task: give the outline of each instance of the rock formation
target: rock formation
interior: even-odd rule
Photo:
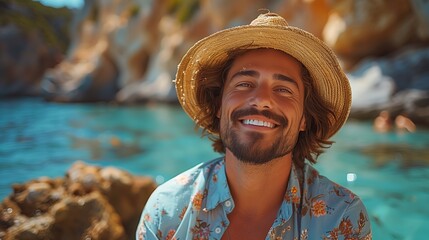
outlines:
[[[61,61],[68,45],[68,25],[72,17],[72,12],[67,8],[58,9],[47,7],[38,2],[17,0],[18,1],[0,1],[0,97],[22,95],[39,95],[41,79],[47,69],[53,67]]]
[[[353,95],[351,117],[363,119],[373,119],[383,110],[390,112],[393,118],[400,114],[404,114],[417,123],[424,125],[429,125],[429,60],[429,5],[427,1],[417,0],[402,1],[398,0],[390,1],[385,0],[379,1],[360,1],[347,0],[335,2],[323,30],[322,39],[333,48],[347,72],[351,83]]]
[[[291,25],[301,26],[321,35],[323,25],[328,17],[329,5],[324,1],[309,2],[303,1],[236,1],[232,2],[223,0],[211,1],[170,1],[166,0],[154,1],[147,0],[121,1],[95,1],[86,1],[83,8],[75,18],[75,34],[67,58],[55,68],[47,72],[43,80],[42,87],[45,98],[55,101],[101,101],[112,100],[122,102],[132,102],[145,100],[168,101],[177,101],[174,86],[171,81],[174,80],[178,62],[190,46],[200,39],[218,30],[240,24],[248,24],[258,13],[258,9],[279,9],[283,15],[289,15]],[[253,6],[243,9],[243,5]]]
[[[152,180],[146,177],[137,177],[116,168],[108,167],[103,168],[87,165],[82,162],[76,162],[68,171],[65,177],[56,179],[42,178],[13,186],[13,193],[0,204],[0,239],[12,239],[16,240],[23,239],[29,240],[44,239],[132,239],[142,210],[148,198],[156,186]]]
[[[352,107],[351,116],[355,118],[366,119],[373,119],[383,110],[389,111],[393,118],[400,114],[405,115],[412,119],[416,124],[429,126],[429,48],[419,48],[415,49],[409,49],[387,59],[366,60],[357,66],[355,71],[348,75],[352,88]]]
[[[208,1],[194,0],[184,1],[162,0],[138,0],[122,1],[88,0],[83,7],[75,15],[72,26],[71,44],[66,56],[60,64],[46,64],[42,66],[56,66],[45,73],[40,87],[45,98],[53,101],[76,102],[99,101],[114,101],[126,103],[151,100],[177,102],[173,83],[178,62],[190,46],[200,39],[218,30],[250,22],[263,9],[269,9],[284,16],[290,24],[308,30],[323,40],[334,49],[341,63],[353,81],[352,86],[356,102],[353,106],[352,116],[360,118],[370,117],[384,108],[404,112],[416,117],[428,115],[426,108],[410,108],[409,98],[402,98],[412,91],[413,101],[420,106],[421,101],[426,102],[427,88],[424,84],[413,85],[409,77],[417,74],[421,80],[427,75],[424,69],[429,69],[429,63],[425,60],[417,64],[413,59],[428,59],[419,52],[425,52],[429,46],[429,2],[422,0],[381,0],[377,1],[363,0],[359,1],[349,0],[292,0],[236,1],[218,0]],[[0,70],[7,72],[6,76],[19,75],[20,81],[11,80],[7,77],[1,81],[8,83],[1,91],[12,92],[24,85],[28,86],[24,73],[41,72],[47,67],[33,67],[37,58],[17,58],[21,66],[28,67],[20,69],[12,67],[12,57],[7,57],[9,63],[0,63]],[[7,49],[14,40],[10,40],[0,42],[0,48]],[[2,27],[3,32],[9,32],[8,36],[15,31],[13,26]],[[38,89],[39,83],[33,82],[30,89]],[[407,67],[398,67],[405,61]],[[372,94],[361,95],[364,91]],[[388,70],[389,66],[397,68]]]
[[[427,8],[425,1],[415,0],[404,1],[400,0],[362,1],[344,0],[346,1],[337,1],[332,10],[328,20],[323,30],[323,38],[326,43],[332,47],[335,52],[341,59],[345,68],[350,69],[363,58],[384,56],[388,55],[406,46],[428,42],[429,36],[428,21],[419,16],[428,16],[429,12],[425,12],[425,7]]]

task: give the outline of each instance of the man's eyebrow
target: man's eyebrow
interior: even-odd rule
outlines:
[[[239,76],[243,76],[258,77],[259,75],[259,73],[257,71],[253,70],[241,70],[232,75],[231,79],[235,79],[234,78]]]
[[[275,74],[274,73],[273,78],[278,80],[285,81],[293,83],[297,88],[298,86],[298,84],[296,80],[294,80],[294,79],[282,74]]]
[[[257,71],[253,70],[241,70],[232,75],[231,79],[234,79],[235,77],[242,76],[258,77],[259,75],[259,73]],[[273,78],[277,80],[284,81],[292,83],[297,87],[298,87],[298,84],[296,80],[294,80],[294,79],[282,74],[273,74]]]

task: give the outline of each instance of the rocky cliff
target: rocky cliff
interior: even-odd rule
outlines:
[[[22,95],[39,95],[41,80],[46,70],[54,67],[61,62],[69,44],[69,25],[72,18],[72,10],[65,8],[57,9],[44,6],[38,2],[23,0],[8,0],[4,1],[0,1],[0,97]]]
[[[82,162],[76,162],[67,172],[66,177],[57,179],[41,178],[26,183],[13,186],[13,193],[0,203],[0,239],[9,240],[25,240],[89,239],[118,240],[133,239],[141,212],[148,198],[156,186],[151,179],[144,177],[137,177],[116,168],[108,167],[103,168],[87,165]]]
[[[249,23],[258,13],[259,9],[269,9],[282,15],[293,25],[306,29],[322,39],[333,48],[350,77],[354,96],[353,101],[352,116],[361,118],[374,117],[380,110],[387,109],[395,113],[402,113],[412,116],[417,122],[428,123],[428,81],[429,11],[429,2],[422,0],[382,0],[378,1],[364,0],[359,1],[349,0],[262,0],[239,0],[235,1],[219,0],[204,1],[198,0],[139,0],[121,1],[87,0],[82,8],[73,17],[71,43],[66,56],[60,63],[45,73],[41,86],[45,99],[56,101],[72,102],[81,101],[116,101],[125,103],[150,100],[176,102],[176,97],[173,82],[178,62],[189,47],[198,40],[218,30],[228,27]]]

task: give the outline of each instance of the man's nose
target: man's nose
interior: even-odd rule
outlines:
[[[250,99],[249,104],[254,107],[260,109],[270,109],[272,106],[272,93],[268,87],[266,86],[257,86],[252,93],[253,94]]]

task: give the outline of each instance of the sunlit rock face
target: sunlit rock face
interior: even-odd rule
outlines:
[[[43,78],[42,87],[45,98],[56,101],[108,101],[131,102],[148,100],[165,101],[177,101],[175,90],[172,82],[175,78],[178,63],[190,46],[200,39],[212,33],[225,28],[248,23],[258,14],[267,11],[258,9],[272,9],[287,17],[291,25],[300,26],[321,36],[322,28],[328,17],[329,5],[322,1],[232,1],[219,0],[213,1],[180,1],[162,0],[107,1],[95,0],[86,2],[84,6],[75,19],[72,42],[66,59],[55,68],[47,72]]]
[[[181,30],[179,22],[171,18],[167,13],[169,7],[167,1],[86,1],[83,8],[76,17],[73,40],[67,58],[57,67],[47,72],[43,80],[42,87],[44,94],[47,99],[58,101],[106,101],[115,100],[123,102],[146,100],[156,100],[175,101],[175,93],[172,82],[177,64],[178,56],[176,50],[183,42]]]
[[[323,39],[335,52],[340,58],[345,68],[350,69],[363,58],[384,56],[392,53],[405,46],[409,45],[427,43],[429,39],[429,8],[427,1],[419,0],[410,0],[406,1],[400,0],[361,1],[347,0],[335,2],[323,31]]]
[[[352,89],[352,107],[351,116],[355,118],[373,119],[383,110],[390,112],[393,117],[403,113],[417,123],[429,125],[429,22],[429,2],[421,0],[399,1],[347,1],[337,1],[323,30],[323,38],[326,43],[331,46],[340,59],[343,67],[347,70]]]
[[[116,168],[108,167],[103,168],[87,165],[82,162],[76,162],[68,171],[64,178],[50,179],[45,177],[33,180],[23,184],[14,185],[12,194],[4,199],[0,204],[0,239],[6,239],[101,239],[132,239],[143,207],[156,186],[152,180],[146,177],[137,177]]]
[[[413,84],[408,76],[414,75],[418,82],[423,82],[426,73],[424,69],[429,69],[426,55],[419,54],[429,46],[429,4],[422,0],[372,1],[368,0],[356,1],[301,0],[229,1],[224,0],[204,1],[194,0],[190,1],[154,0],[111,1],[93,0],[85,2],[84,6],[74,19],[72,41],[66,59],[44,75],[42,87],[45,98],[50,100],[71,102],[82,101],[114,101],[126,103],[144,101],[177,101],[173,82],[180,59],[195,42],[212,33],[225,28],[249,23],[258,14],[270,10],[284,16],[291,26],[296,26],[311,32],[331,46],[339,58],[340,62],[351,78],[356,111],[352,111],[354,117],[371,117],[382,108],[375,105],[393,109],[393,105],[385,105],[395,99],[394,108],[418,116],[412,111],[425,111],[420,108],[407,108],[408,103],[401,92],[413,89],[421,90],[424,94],[412,94],[418,103],[428,91],[425,84]]]

